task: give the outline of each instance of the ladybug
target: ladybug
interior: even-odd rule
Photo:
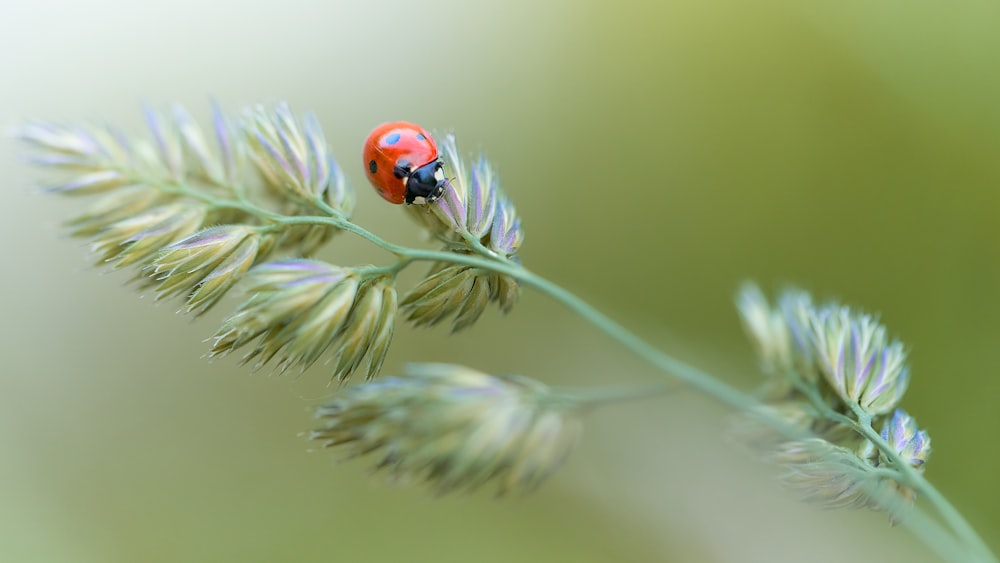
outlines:
[[[439,157],[437,146],[429,134],[420,126],[406,122],[389,122],[378,126],[369,135],[363,148],[363,160],[368,173],[367,177],[380,196],[393,204],[422,204],[432,202],[442,195],[446,182],[443,170],[443,163]]]

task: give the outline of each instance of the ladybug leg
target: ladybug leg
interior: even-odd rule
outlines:
[[[409,177],[412,172],[412,164],[408,161],[404,159],[400,159],[396,164],[393,169],[393,173],[395,177],[399,179],[403,179]]]

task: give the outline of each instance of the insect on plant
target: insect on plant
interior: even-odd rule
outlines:
[[[735,410],[734,432],[741,442],[780,468],[780,480],[808,500],[830,507],[882,510],[947,560],[997,561],[973,528],[923,475],[930,452],[930,437],[900,405],[910,379],[904,348],[875,317],[837,303],[816,303],[805,291],[787,290],[772,303],[751,283],[738,291],[737,308],[760,362],[765,384],[759,392],[744,392],[654,347],[574,295],[523,266],[518,254],[525,237],[512,200],[501,189],[494,168],[483,158],[465,159],[450,134],[436,140],[422,127],[401,121],[378,126],[363,145],[363,172],[382,199],[398,205],[434,237],[436,248],[414,248],[389,242],[351,220],[356,201],[345,175],[330,153],[319,123],[311,114],[295,115],[287,104],[251,107],[231,117],[215,107],[208,133],[180,107],[167,116],[147,108],[148,136],[130,136],[110,127],[29,123],[20,128],[18,137],[33,149],[33,162],[56,176],[46,191],[65,196],[97,196],[97,201],[67,223],[70,234],[89,240],[99,266],[132,271],[137,286],[161,299],[181,299],[185,313],[199,317],[232,291],[245,296],[211,338],[209,357],[237,354],[254,369],[305,369],[324,359],[338,383],[360,375],[365,381],[341,387],[317,412],[318,426],[309,436],[327,447],[376,458],[376,467],[397,480],[424,483],[437,493],[474,490],[489,484],[501,493],[534,489],[560,465],[580,437],[585,412],[604,404],[648,397],[677,383],[706,394]],[[450,324],[453,331],[469,329],[491,305],[506,313],[515,306],[523,287],[558,301],[653,366],[664,379],[660,385],[631,388],[557,389],[521,375],[498,375],[452,364],[413,364],[396,375],[380,375],[399,320],[419,326]],[[359,236],[395,258],[388,265],[338,265],[314,258],[316,251],[341,232]],[[398,273],[420,267],[425,275],[411,288],[398,287]],[[929,519],[917,499],[941,519]]]

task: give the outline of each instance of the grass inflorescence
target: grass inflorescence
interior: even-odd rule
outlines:
[[[271,107],[258,105],[230,115],[215,107],[207,130],[177,106],[167,113],[146,109],[147,134],[131,136],[111,127],[29,123],[20,128],[19,137],[34,150],[32,162],[54,173],[45,190],[66,197],[91,196],[98,199],[66,224],[71,235],[88,240],[99,266],[132,271],[138,287],[161,299],[182,301],[181,312],[198,316],[219,306],[228,294],[241,292],[243,300],[214,333],[208,356],[238,355],[254,369],[303,370],[323,361],[331,379],[345,385],[358,372],[365,381],[343,387],[317,413],[321,425],[310,437],[349,456],[375,456],[376,467],[396,480],[424,482],[437,493],[474,490],[492,482],[498,492],[534,490],[567,456],[579,437],[584,411],[607,403],[649,397],[670,387],[555,389],[520,375],[495,375],[452,364],[409,365],[400,376],[379,376],[399,321],[425,327],[449,321],[453,331],[470,329],[493,304],[503,314],[513,310],[524,286],[560,302],[670,378],[737,410],[736,437],[778,467],[780,480],[808,500],[833,508],[870,508],[888,512],[891,521],[912,525],[917,536],[945,558],[967,561],[997,561],[971,526],[923,476],[931,439],[899,405],[911,379],[904,348],[875,317],[836,303],[816,304],[805,291],[787,291],[772,306],[757,287],[748,284],[738,295],[738,310],[759,358],[764,381],[761,391],[746,393],[659,350],[577,297],[525,268],[518,254],[525,239],[521,221],[494,168],[484,157],[466,161],[451,134],[443,138],[439,150],[448,179],[438,200],[403,208],[430,235],[437,248],[414,248],[391,243],[351,220],[356,196],[331,151],[316,117],[297,114],[285,103]],[[385,265],[331,263],[314,257],[338,233],[353,233],[385,251],[394,259]],[[941,516],[942,524],[908,517],[921,497]],[[424,276],[411,287],[397,287],[399,272],[425,262]],[[925,535],[920,526],[943,527]]]

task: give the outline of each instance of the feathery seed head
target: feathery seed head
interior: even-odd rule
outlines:
[[[48,191],[69,195],[90,195],[110,191],[127,185],[128,181],[122,173],[116,170],[100,170],[79,175],[64,183],[47,187]]]
[[[140,145],[145,157],[145,163],[167,177],[176,181],[183,181],[187,175],[185,164],[183,140],[179,130],[179,124],[174,121],[166,119],[150,106],[145,106],[143,109],[148,127],[153,137],[153,144],[152,151],[144,145]]]
[[[246,151],[245,146],[217,105],[212,103],[212,132],[215,140],[210,143],[201,127],[182,106],[176,105],[171,108],[170,117],[165,117],[151,107],[143,107],[147,125],[154,141],[150,145],[138,139],[133,143],[144,168],[155,177],[162,177],[175,181],[197,182],[217,186],[235,186],[246,180],[243,173],[246,162]]]
[[[446,135],[439,146],[448,176],[452,177],[440,198],[426,205],[405,207],[406,211],[444,243],[450,252],[469,254],[484,251],[517,262],[517,253],[523,240],[523,232],[513,204],[500,189],[497,174],[482,156],[470,166],[460,155],[453,135]],[[452,316],[452,331],[458,331],[475,324],[490,302],[496,302],[504,313],[510,312],[520,295],[520,285],[515,278],[474,267],[439,263],[433,265],[424,280],[404,296],[401,304],[407,319],[418,325],[434,325]]]
[[[394,283],[389,278],[380,278],[377,283],[372,285],[369,291],[380,291],[380,313],[373,330],[369,336],[370,340],[366,346],[369,356],[369,361],[366,373],[366,380],[370,380],[379,374],[390,346],[394,332],[396,313],[398,305],[398,298]],[[349,371],[334,376],[344,380],[348,377]]]
[[[855,509],[866,508],[888,513],[892,524],[898,523],[912,506],[915,495],[914,491],[894,480],[876,472],[873,464],[853,451],[821,439],[808,439],[788,442],[780,447],[773,458],[785,468],[780,480],[787,488],[798,493],[805,501],[814,503],[826,508],[837,509],[842,508]]]
[[[520,293],[519,283],[509,277],[473,267],[461,265],[435,264],[428,276],[404,296],[401,307],[406,319],[418,326],[432,326],[454,315],[452,330],[457,332],[474,324],[485,310],[489,302],[497,302],[502,312],[506,313],[512,308]]]
[[[773,393],[779,397],[790,388],[789,373],[793,371],[805,380],[814,381],[817,377],[813,359],[812,343],[807,330],[809,317],[813,308],[811,299],[807,293],[797,290],[784,291],[779,298],[777,307],[772,307],[759,287],[751,283],[745,283],[737,294],[737,306],[745,331],[755,348],[763,371],[772,377],[771,386],[776,388]]]
[[[78,237],[93,237],[109,226],[139,214],[149,209],[155,204],[166,200],[156,190],[143,186],[133,186],[116,190],[104,196],[91,206],[83,213],[67,221],[66,225],[70,228],[70,235]]]
[[[173,106],[173,124],[176,129],[179,140],[172,145],[181,149],[182,154],[178,159],[185,163],[182,169],[185,176],[196,178],[217,185],[232,184],[239,180],[233,169],[236,158],[234,147],[229,140],[230,134],[226,127],[226,123],[217,106],[213,105],[213,124],[216,128],[216,139],[221,155],[217,156],[210,147],[201,127],[182,106]]]
[[[497,199],[487,246],[496,252],[510,256],[516,254],[523,242],[523,233],[520,220],[517,216],[511,200],[502,196]]]
[[[245,161],[243,143],[233,132],[218,107],[213,106],[214,143],[210,143],[200,127],[184,108],[175,105],[168,119],[149,106],[143,109],[152,140],[129,138],[115,130],[104,127],[64,127],[48,124],[30,124],[21,128],[19,138],[43,151],[44,155],[34,160],[35,164],[78,174],[65,183],[51,187],[52,191],[69,194],[90,194],[130,185],[160,182],[185,182],[206,185],[231,187],[243,181],[242,169]]]
[[[498,305],[500,312],[506,314],[510,312],[519,299],[521,292],[521,288],[519,283],[516,279],[500,274],[492,273],[489,280],[490,290],[490,301],[495,301]]]
[[[897,341],[889,341],[886,329],[871,316],[858,313],[847,307],[831,305],[817,310],[811,315],[809,326],[819,369],[825,379],[843,401],[857,404],[871,414],[877,415],[889,412],[898,404],[908,386],[909,376],[902,344]]]
[[[374,377],[381,365],[391,339],[396,305],[394,280],[386,276],[364,278],[355,270],[312,260],[286,260],[266,263],[251,269],[247,276],[247,290],[251,295],[216,333],[210,356],[225,355],[241,347],[252,345],[242,362],[256,360],[254,368],[258,369],[273,361],[280,373],[296,365],[306,369],[327,353],[335,364],[334,377],[343,381],[368,358],[367,378]]]
[[[896,409],[891,417],[884,422],[880,435],[885,442],[902,458],[917,471],[923,472],[925,464],[931,452],[930,439],[926,431],[919,430],[913,418],[901,409]],[[869,441],[865,441],[858,454],[876,466],[890,465],[890,461]]]
[[[467,209],[465,225],[468,231],[473,237],[481,239],[490,233],[499,199],[504,197],[500,192],[498,176],[486,160],[481,155],[470,169],[466,191]]]
[[[809,392],[815,393],[812,399],[825,402],[831,409],[855,417],[858,410],[875,422],[894,409],[907,388],[909,376],[902,344],[889,339],[886,328],[871,316],[837,304],[815,306],[808,294],[797,290],[782,294],[776,309],[769,306],[760,290],[748,284],[739,294],[738,307],[748,334],[756,347],[764,370],[773,376],[761,410],[786,421],[792,427],[814,436],[806,439],[764,425],[751,413],[742,413],[737,420],[743,441],[771,452],[770,456],[786,468],[785,483],[828,507],[865,507],[888,512],[896,523],[911,504],[916,493],[878,469],[893,469],[893,464],[874,444],[861,438],[851,425],[817,415],[826,406],[810,403]],[[929,439],[902,410],[897,410],[882,428],[882,439],[913,467],[921,469],[930,451]]]
[[[802,379],[809,382],[817,382],[820,378],[816,366],[815,353],[809,330],[809,320],[815,308],[811,297],[807,292],[796,289],[790,289],[783,292],[778,299],[778,308],[784,320],[788,334],[792,365]]]
[[[865,508],[880,509],[890,504],[889,487],[873,474],[873,467],[865,462],[853,451],[821,439],[816,438],[786,442],[779,447],[773,458],[787,470],[781,477],[782,483],[790,489],[800,494],[804,500],[829,508]]]
[[[36,165],[59,169],[73,175],[71,179],[48,188],[52,192],[68,195],[88,195],[113,190],[127,185],[128,181],[122,170],[127,169],[133,159],[132,151],[120,133],[109,128],[91,127],[66,127],[53,124],[30,123],[20,128],[17,134],[20,139],[40,151],[40,155],[30,161]]]
[[[923,473],[925,464],[931,452],[930,438],[926,432],[919,430],[913,418],[901,409],[896,409],[891,418],[885,421],[881,433],[881,438],[909,465],[919,473]],[[859,450],[858,455],[864,459],[870,464],[879,467],[883,466],[894,467],[884,452],[880,452],[871,442],[866,440]],[[903,505],[912,505],[915,500],[917,494],[915,490],[896,481],[888,481],[889,485],[902,501]],[[899,521],[901,515],[893,514],[893,524]]]
[[[178,202],[154,207],[111,224],[104,228],[95,236],[92,248],[100,257],[100,263],[112,263],[116,269],[144,262],[168,245],[190,235],[199,229],[204,221],[206,212],[203,206]]]
[[[474,490],[490,481],[495,482],[500,493],[534,489],[564,460],[579,436],[580,424],[572,408],[573,404],[538,382],[518,376],[493,376],[460,366],[441,364],[409,365],[403,376],[383,378],[377,381],[344,389],[334,401],[319,409],[318,415],[325,425],[311,434],[311,438],[322,441],[326,447],[340,447],[357,456],[378,452],[377,469],[387,471],[394,479],[425,482],[437,493]]]
[[[267,239],[263,239],[258,230],[244,225],[226,225],[205,229],[164,248],[144,270],[143,274],[156,283],[157,300],[184,294],[187,299],[186,311],[201,315],[212,307],[251,267],[259,255],[267,253]],[[262,238],[264,242],[264,251],[262,254]]]
[[[505,195],[499,185],[498,177],[491,165],[481,156],[470,166],[461,158],[453,135],[446,135],[440,146],[447,175],[452,178],[447,184],[441,198],[427,206],[406,206],[407,211],[432,232],[447,243],[461,243],[468,239],[479,240],[492,250],[505,256],[515,255],[523,241],[523,232],[513,204]]]
[[[342,172],[330,153],[323,133],[314,115],[306,114],[301,121],[296,118],[287,103],[281,103],[271,110],[260,105],[247,112],[243,124],[243,133],[250,148],[251,158],[266,181],[267,185],[278,192],[292,194],[309,201],[321,198],[338,210],[349,215],[354,205],[353,192],[347,187]]]
[[[926,431],[919,430],[913,418],[901,409],[896,409],[891,419],[885,422],[880,436],[915,469],[922,472],[931,451],[930,439]]]
[[[322,262],[307,260],[287,260],[266,263],[251,269],[246,278],[246,291],[251,295],[226,322],[216,334],[210,356],[225,355],[256,340],[256,345],[244,358],[244,363],[259,356],[255,369],[259,369],[294,341],[304,350],[294,357],[287,353],[277,358],[278,368],[282,371],[301,362],[304,368],[319,358],[330,342],[317,340],[325,336],[331,340],[349,314],[359,283],[359,277],[350,270]],[[300,337],[300,328],[311,338]]]
[[[369,362],[365,379],[371,379],[377,375],[387,353],[393,332],[397,304],[394,280],[386,275],[366,280],[359,289],[349,317],[337,337],[337,343],[339,350],[334,370],[333,377],[340,381],[345,381],[362,363],[367,356]]]
[[[217,104],[213,103],[212,108],[212,115],[213,127],[222,158],[222,166],[226,181],[231,185],[237,185],[242,179],[242,172],[248,158],[248,150],[246,144],[235,127]]]
[[[748,283],[740,292],[737,305],[747,333],[755,345],[764,371],[775,376],[771,384],[780,387],[772,396],[781,398],[791,391],[792,375],[812,385],[822,385],[821,392],[825,395],[833,394],[846,403],[856,404],[873,416],[888,413],[898,404],[908,385],[909,377],[903,344],[889,339],[886,328],[873,317],[837,304],[815,306],[806,292],[789,291],[780,296],[778,308],[771,308],[758,288]]]
[[[762,368],[765,373],[783,377],[792,365],[791,338],[786,320],[781,310],[773,309],[764,294],[755,284],[745,283],[738,293],[737,306],[745,331],[755,347]]]

